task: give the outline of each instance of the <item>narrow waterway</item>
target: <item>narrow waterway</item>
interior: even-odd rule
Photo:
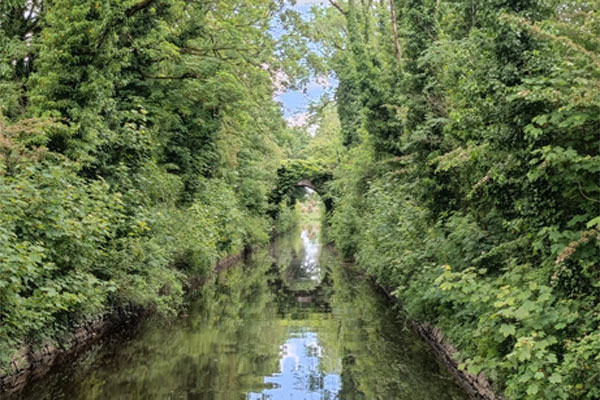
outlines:
[[[327,249],[320,246],[318,240],[318,226],[304,226],[276,241],[270,252],[258,252],[249,260],[220,273],[206,283],[198,299],[191,304],[187,313],[174,321],[148,319],[128,333],[114,336],[95,346],[68,366],[61,366],[41,381],[31,385],[16,398],[41,400],[48,399],[304,399],[460,399],[466,398],[401,316],[380,292],[351,265],[344,265]]]

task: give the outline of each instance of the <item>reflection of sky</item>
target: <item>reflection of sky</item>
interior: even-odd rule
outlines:
[[[281,399],[338,399],[338,395],[341,389],[341,379],[339,375],[323,371],[321,363],[323,356],[323,349],[320,344],[317,333],[309,330],[311,328],[303,328],[298,331],[294,331],[281,347],[279,372],[272,375],[264,377],[264,383],[270,387],[259,393],[253,392],[248,394],[248,400]],[[312,280],[320,280],[320,269],[318,261],[320,248],[317,235],[311,236],[308,230],[302,230],[301,239],[304,250],[304,257],[300,266],[304,276],[308,276]]]
[[[323,351],[318,341],[318,335],[314,332],[300,332],[292,335],[282,347],[280,363],[280,372],[264,378],[264,382],[272,387],[264,390],[260,393],[249,393],[248,400],[278,399],[337,399],[341,386],[341,377],[336,374],[328,374],[321,370],[320,365]]]
[[[304,249],[304,258],[302,262],[301,267],[307,277],[308,276],[311,280],[320,280],[320,270],[318,262],[319,245],[316,237],[312,239],[311,238],[307,230],[303,230],[301,234],[301,238]]]

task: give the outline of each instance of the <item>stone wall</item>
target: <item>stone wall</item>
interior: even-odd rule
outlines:
[[[78,327],[71,333],[53,342],[49,342],[36,346],[25,346],[15,355],[6,371],[0,371],[0,393],[12,393],[22,390],[27,383],[43,376],[55,365],[74,356],[88,348],[92,344],[108,333],[120,328],[136,323],[145,315],[149,314],[151,310],[135,309],[119,310],[109,315],[90,321],[83,325]]]

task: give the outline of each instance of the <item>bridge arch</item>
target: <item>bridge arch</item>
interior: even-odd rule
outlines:
[[[314,184],[308,179],[301,179],[301,180],[297,182],[296,186],[299,187],[303,187],[311,190],[318,193],[317,189],[316,189]]]
[[[305,189],[307,188],[319,194],[323,201],[327,210],[331,209],[332,202],[327,192],[327,184],[332,178],[332,172],[323,164],[316,162],[304,160],[288,160],[277,170],[277,184],[270,197],[270,202],[275,215],[282,200],[288,200],[288,204],[293,205],[295,201],[305,194]]]

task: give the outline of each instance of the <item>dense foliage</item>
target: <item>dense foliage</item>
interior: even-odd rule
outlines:
[[[461,350],[462,366],[475,373],[483,370],[510,399],[596,399],[600,397],[600,8],[598,1],[482,1],[398,0],[377,2],[348,0],[331,2],[336,6],[315,10],[307,35],[320,43],[339,82],[336,96],[344,154],[329,192],[335,203],[329,232],[340,250],[353,257],[383,284],[393,288],[412,316],[436,323]]]
[[[167,314],[179,309],[188,277],[205,274],[220,258],[241,252],[246,246],[267,242],[270,225],[268,197],[275,184],[277,167],[293,139],[273,98],[272,73],[284,67],[274,56],[277,45],[267,30],[282,4],[266,0],[248,1],[118,0],[8,0],[0,2],[0,364],[4,365],[23,344],[37,344],[87,320],[122,307],[154,307]]]
[[[37,344],[79,324],[121,307],[153,307],[167,314],[180,309],[188,277],[205,274],[219,259],[268,240],[274,218],[280,218],[279,233],[298,221],[293,208],[300,180],[309,179],[325,199],[330,225],[327,231],[344,255],[354,258],[383,285],[393,288],[411,316],[438,324],[460,350],[461,366],[474,373],[482,371],[511,399],[596,399],[600,397],[600,7],[598,0],[388,0],[330,0],[332,6],[316,8],[308,22],[276,1],[94,0],[2,0],[0,12],[0,366],[23,344]],[[307,77],[309,72],[337,78],[335,108],[325,100],[315,109],[319,128],[314,137],[287,127],[273,96],[282,78]],[[283,28],[294,27],[275,41],[268,29],[279,12]]]

